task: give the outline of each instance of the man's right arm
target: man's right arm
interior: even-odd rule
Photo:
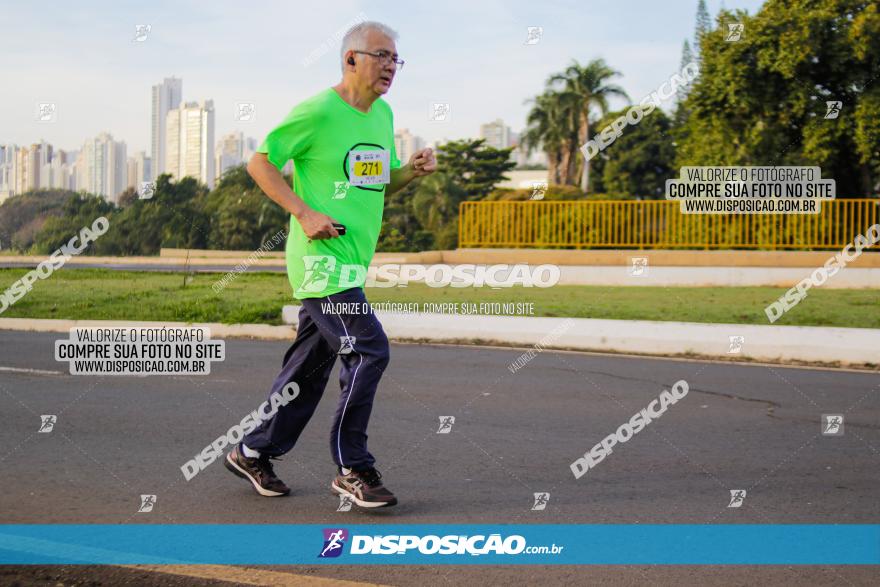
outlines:
[[[334,219],[312,209],[290,188],[277,168],[268,159],[266,153],[254,153],[247,166],[247,171],[267,196],[292,215],[296,217],[307,237],[311,239],[320,239],[335,238],[340,236],[333,226]]]

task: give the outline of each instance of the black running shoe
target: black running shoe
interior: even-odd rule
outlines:
[[[355,504],[367,508],[389,507],[397,504],[397,498],[381,483],[381,475],[376,469],[372,468],[364,471],[351,471],[347,474],[340,473],[331,484],[331,490],[336,494],[349,496]]]
[[[261,495],[271,497],[288,495],[291,489],[275,475],[269,456],[262,455],[258,458],[249,458],[244,455],[241,449],[241,444],[237,444],[226,456],[225,463],[226,468],[236,475],[251,482],[255,490]]]

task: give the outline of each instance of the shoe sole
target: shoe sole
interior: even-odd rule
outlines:
[[[390,507],[397,504],[396,498],[390,502],[370,502],[361,500],[351,493],[335,484],[335,479],[331,484],[330,488],[333,493],[347,496],[358,506],[366,508],[371,508]]]
[[[262,488],[257,481],[231,459],[231,453],[226,455],[225,464],[227,469],[237,476],[249,481],[250,481],[254,488],[260,495],[268,497],[276,497],[288,495],[290,491],[282,493]]]

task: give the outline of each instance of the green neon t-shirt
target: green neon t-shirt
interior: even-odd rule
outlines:
[[[293,190],[310,208],[328,215],[346,226],[346,234],[338,238],[309,241],[295,217],[291,216],[286,249],[286,262],[290,284],[296,299],[324,297],[355,287],[363,287],[367,270],[374,254],[381,226],[386,184],[382,183],[400,164],[394,145],[393,116],[390,106],[380,98],[373,103],[369,112],[361,112],[343,100],[332,87],[294,106],[288,115],[266,138],[258,151],[267,155],[268,160],[280,170],[291,158],[294,163]],[[376,178],[380,171],[386,176],[377,183],[355,184]],[[361,159],[374,161],[360,164]],[[368,176],[359,179],[358,173]]]

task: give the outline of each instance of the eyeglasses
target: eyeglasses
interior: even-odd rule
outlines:
[[[401,59],[396,55],[383,50],[375,53],[366,51],[353,50],[353,53],[370,55],[379,59],[381,63],[386,64],[395,63],[398,69],[402,69],[404,65],[405,61]]]

